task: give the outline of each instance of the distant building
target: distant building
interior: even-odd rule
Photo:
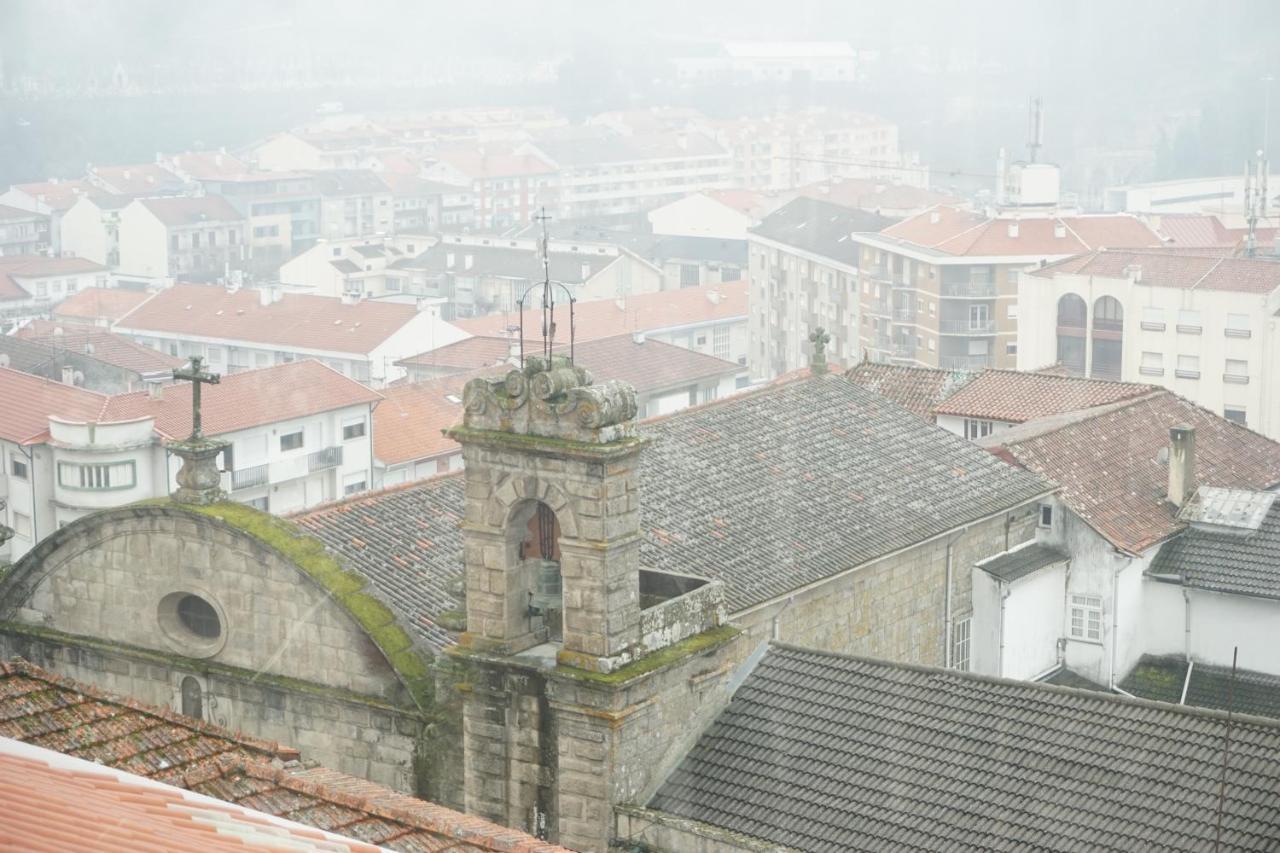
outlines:
[[[1166,214],[1225,213],[1236,214],[1244,209],[1245,178],[1242,174],[1233,176],[1181,179],[1107,187],[1104,191],[1104,209],[1111,212]],[[1271,183],[1272,186],[1280,188],[1280,184]]]
[[[312,245],[322,234],[322,199],[313,174],[300,172],[233,171],[231,161],[222,159],[225,172],[209,168],[210,177],[196,179],[206,194],[223,196],[246,220],[252,272],[263,277],[274,277],[281,263]],[[205,160],[197,161],[202,167],[212,167],[219,160]]]
[[[0,256],[43,254],[50,249],[49,216],[41,213],[0,204]]]
[[[218,196],[139,198],[119,211],[119,275],[148,281],[182,279],[193,281],[212,281],[246,268],[249,256],[245,216],[226,200]]]
[[[1024,369],[1057,361],[1074,374],[1161,385],[1213,411],[1274,438],[1280,438],[1280,341],[1274,326],[1280,310],[1280,263],[1270,259],[1224,257],[1180,252],[1098,250],[1037,269],[1019,281],[1018,366]]]
[[[84,289],[107,286],[111,278],[107,268],[86,259],[74,257],[51,257],[35,255],[0,256],[0,332],[31,318],[46,317],[65,299]]]
[[[185,359],[198,354],[214,370],[230,374],[314,357],[349,378],[378,387],[398,378],[405,372],[394,363],[427,347],[443,346],[467,335],[439,318],[439,305],[425,300],[412,304],[284,293],[279,287],[231,289],[190,284],[178,284],[156,293],[114,324],[113,330],[144,344]]]
[[[279,275],[280,283],[308,288],[308,292],[318,296],[339,297],[346,295],[373,297],[414,294],[425,295],[425,289],[414,290],[409,272],[394,266],[404,261],[411,261],[428,248],[437,239],[409,234],[395,237],[365,237],[335,240],[322,240],[280,266]]]
[[[893,221],[876,214],[801,196],[768,215],[750,234],[750,366],[753,379],[769,379],[807,365],[811,350],[809,335],[820,326],[831,336],[828,355],[837,364],[851,364],[863,359],[859,323],[862,316],[858,294],[858,249],[852,234],[883,228]]]
[[[109,396],[0,367],[0,395],[12,405],[0,430],[0,449],[5,463],[0,479],[9,504],[6,523],[17,531],[9,552],[14,560],[60,527],[90,512],[166,495],[176,488],[177,464],[170,464],[164,442],[186,438],[191,430],[191,385],[183,383]],[[203,397],[204,433],[232,443],[222,462],[224,488],[234,500],[279,513],[302,509],[370,488],[370,414],[380,395],[312,360],[224,377],[217,390]]]
[[[861,306],[860,344],[873,359],[954,369],[1015,366],[1018,362],[1019,281],[1034,265],[1105,246],[1160,247],[1163,241],[1148,226],[1131,215],[1077,215],[1048,210],[1006,210],[995,215],[940,205],[875,233],[853,233]]]
[[[661,235],[709,238],[746,242],[747,231],[775,206],[762,193],[746,190],[710,190],[692,194],[649,211],[646,217],[654,234]]]
[[[391,189],[373,171],[356,169],[336,169],[315,174],[315,184],[321,200],[321,236],[329,240],[356,237],[393,234],[395,226]]]
[[[116,269],[119,265],[120,212],[134,200],[126,195],[113,195],[101,192],[92,192],[79,197],[62,218],[62,239],[64,251]]]
[[[473,222],[477,228],[497,231],[529,222],[542,206],[554,207],[556,192],[556,168],[541,157],[519,152],[508,146],[498,146],[487,143],[447,147],[435,153],[435,162],[423,169],[423,177],[469,190],[473,208]]]
[[[539,241],[527,238],[512,239],[488,236],[448,234],[414,258],[396,262],[393,267],[405,274],[408,291],[444,299],[450,318],[516,311],[518,301],[534,283],[543,280],[543,267],[539,255]],[[583,303],[602,299],[618,299],[662,290],[662,270],[624,248],[615,245],[549,241],[550,279],[564,284],[577,300]]]
[[[426,234],[465,230],[474,225],[476,215],[471,188],[420,178],[416,176],[380,171],[379,176],[391,190],[395,232],[401,234]]]
[[[680,82],[703,84],[732,84],[808,82],[825,83],[851,83],[857,79],[857,53],[850,43],[839,41],[805,42],[732,41],[721,44],[713,55],[675,59],[676,77]]]
[[[99,286],[81,288],[56,306],[52,312],[52,320],[75,324],[85,324],[108,327],[152,296],[154,292],[143,289]]]
[[[43,215],[49,218],[48,241],[49,247],[54,254],[60,254],[62,250],[61,237],[61,219],[79,197],[96,189],[86,181],[52,179],[45,182],[12,185],[7,191],[0,195],[0,205]]]
[[[106,394],[124,393],[143,389],[151,382],[170,383],[172,370],[184,364],[181,359],[139,344],[99,327],[34,319],[10,335],[0,337],[0,364],[27,373]]]
[[[158,163],[146,163],[124,166],[89,166],[85,179],[106,194],[133,197],[169,196],[182,194],[186,184],[181,177]]]

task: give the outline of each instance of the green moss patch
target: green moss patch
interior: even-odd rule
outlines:
[[[555,670],[556,674],[582,681],[611,685],[621,684],[667,666],[685,658],[710,650],[727,643],[741,633],[741,629],[730,625],[724,625],[703,632],[645,656],[636,661],[609,673],[597,673],[560,664]]]
[[[311,577],[355,619],[382,652],[405,685],[420,709],[426,710],[432,706],[432,682],[427,661],[413,649],[413,640],[399,624],[391,610],[377,598],[363,591],[368,581],[357,573],[346,569],[327,551],[321,541],[307,534],[290,522],[239,503],[225,502],[205,506],[181,504],[166,498],[143,502],[143,505],[158,505],[216,519],[252,537],[298,566]]]

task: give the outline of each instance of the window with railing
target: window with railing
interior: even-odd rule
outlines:
[[[65,488],[77,490],[117,490],[131,488],[136,485],[136,463],[131,460],[113,463],[84,463],[58,462],[58,475],[59,485]]]

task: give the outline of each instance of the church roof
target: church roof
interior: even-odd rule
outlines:
[[[1107,850],[1212,848],[1225,745],[1230,737],[1222,828],[1223,849],[1266,849],[1280,833],[1280,810],[1273,795],[1280,784],[1280,722],[1177,706],[1102,693],[813,651],[775,643],[648,805],[653,809],[805,851],[981,849]]]
[[[805,371],[763,388],[641,423],[640,432],[657,439],[642,455],[642,566],[723,580],[729,612],[737,612],[1048,493],[1052,485],[932,425],[839,375],[812,377]],[[381,596],[434,648],[448,643],[448,633],[435,622],[442,612],[459,608],[448,588],[462,570],[459,522],[463,513],[464,477],[455,474],[324,507],[295,518],[368,579]]]
[[[395,850],[520,851],[527,853],[552,853],[561,849],[510,829],[325,768],[300,766],[298,751],[241,734],[163,708],[120,697],[19,660],[0,662],[0,743],[6,737],[131,774],[319,829]],[[33,805],[50,802],[48,789],[27,792]],[[4,768],[0,766],[0,800],[5,798]]]

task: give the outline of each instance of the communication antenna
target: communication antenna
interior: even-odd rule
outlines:
[[[1036,96],[1030,102],[1028,140],[1029,162],[1033,164],[1037,162],[1038,151],[1043,145],[1043,112],[1042,97]]]
[[[1244,197],[1245,215],[1248,228],[1245,249],[1247,257],[1256,256],[1257,244],[1256,233],[1258,222],[1266,218],[1268,195],[1267,183],[1269,167],[1264,151],[1260,149],[1256,153],[1256,158],[1252,166],[1246,163]]]
[[[573,363],[576,332],[575,327],[575,298],[570,290],[561,282],[553,282],[549,275],[549,242],[546,223],[550,218],[543,207],[534,219],[541,223],[542,232],[539,248],[544,274],[543,281],[528,287],[518,302],[520,317],[519,329],[520,341],[520,364],[523,369],[525,361],[524,342],[524,308],[530,294],[536,288],[541,288],[541,321],[542,355],[549,365],[555,346],[556,324],[555,314],[557,289],[562,290],[569,303],[570,333],[569,340],[569,362]]]

